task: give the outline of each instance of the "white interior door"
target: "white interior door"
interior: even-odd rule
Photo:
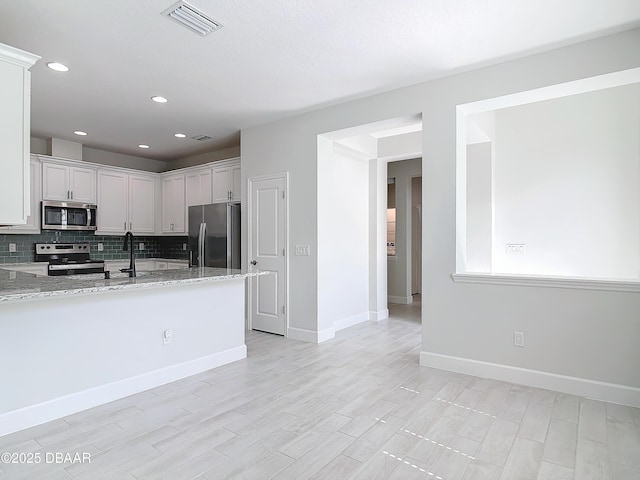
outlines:
[[[270,271],[269,275],[251,277],[250,286],[250,325],[252,329],[283,335],[286,330],[285,301],[286,275],[286,202],[285,197],[286,175],[274,177],[249,179],[249,229],[248,236],[250,244],[249,268]]]

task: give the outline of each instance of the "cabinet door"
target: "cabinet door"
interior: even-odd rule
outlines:
[[[196,205],[208,204],[212,203],[212,179],[211,170],[209,169],[203,171],[190,173],[186,177],[186,207]]]
[[[183,175],[166,178],[162,180],[162,231],[165,233],[183,233],[185,225],[185,180]]]
[[[69,167],[69,188],[71,192],[71,198],[73,201],[94,204],[96,203],[96,174],[95,170],[76,167]]]
[[[23,233],[41,233],[41,225],[40,221],[41,215],[41,205],[40,201],[42,184],[41,181],[41,165],[37,162],[33,161],[30,163],[31,185],[31,206],[29,215],[25,226],[15,226],[14,229]]]
[[[40,164],[33,160],[30,164],[31,185],[30,196],[31,197],[30,212],[25,225],[20,225],[4,227],[0,227],[0,233],[29,234],[36,234],[41,233],[40,214],[41,210],[41,206],[40,202],[42,182],[41,181],[41,171]]]
[[[124,233],[128,228],[127,220],[128,206],[128,175],[120,172],[113,171],[98,171],[98,178],[97,220],[98,232],[111,233]]]
[[[220,167],[212,169],[212,203],[228,202],[230,199],[230,193],[231,189],[230,182],[230,167]]]
[[[0,156],[2,167],[2,171],[0,175],[0,224],[17,225],[24,224],[30,210],[29,186],[30,96],[30,73],[25,66],[20,66],[26,62],[33,64],[39,58],[5,45],[0,45]],[[16,63],[13,59],[21,59],[20,64]]]
[[[42,163],[42,192],[44,200],[65,201],[70,199],[69,171],[69,167],[64,165]]]
[[[155,200],[155,178],[135,175],[129,175],[129,223],[127,226],[134,234],[145,233],[154,233],[154,216],[155,212],[154,208]]]
[[[241,201],[241,169],[240,165],[235,165],[230,168],[231,193],[231,200],[236,201]]]

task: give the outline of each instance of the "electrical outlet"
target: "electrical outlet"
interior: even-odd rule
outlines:
[[[182,250],[185,251],[187,250],[187,243],[183,243],[182,246]]]
[[[524,347],[525,345],[524,332],[513,332],[513,342],[514,346],[519,347]]]
[[[14,243],[9,243],[9,252],[13,253],[17,251],[17,245]]]
[[[163,345],[167,345],[167,344],[171,343],[172,337],[172,330],[170,329],[166,329],[163,333]]]
[[[145,251],[145,244],[142,242],[140,242],[139,245],[139,250],[143,251],[144,249]]]
[[[506,244],[506,254],[509,255],[524,255],[525,253],[525,249],[526,245],[524,244]]]
[[[295,255],[298,256],[309,256],[310,254],[310,246],[308,245],[296,245],[295,248]]]
[[[103,243],[98,243],[97,245],[97,249],[100,253],[101,252],[104,250],[104,246]]]

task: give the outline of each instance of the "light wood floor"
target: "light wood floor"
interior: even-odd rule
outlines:
[[[511,384],[420,367],[418,363],[421,337],[418,306],[392,306],[390,320],[362,324],[339,332],[334,340],[316,346],[258,332],[247,333],[248,359],[21,432],[0,438],[0,452],[39,452],[43,461],[36,465],[0,464],[1,479],[173,479],[292,479],[368,480],[377,479],[483,480],[488,479],[640,479],[640,410]],[[62,464],[44,463],[46,453],[90,453],[91,463]]]

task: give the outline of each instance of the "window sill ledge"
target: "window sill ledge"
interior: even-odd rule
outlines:
[[[576,289],[597,290],[640,293],[640,279],[635,280],[587,278],[567,277],[548,276],[501,274],[475,273],[455,273],[451,275],[454,282],[465,283],[470,283],[523,286]]]

